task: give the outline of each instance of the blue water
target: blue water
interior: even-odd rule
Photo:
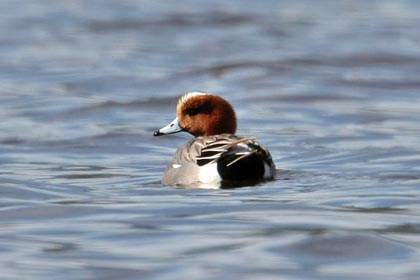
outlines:
[[[187,1],[113,1],[79,0],[42,1],[5,0],[0,3],[0,162],[0,279],[364,279],[420,279],[420,68],[420,1]],[[174,119],[176,99],[185,92],[194,90],[214,92],[229,100],[237,110],[240,135],[257,137],[270,151],[279,170],[276,180],[251,187],[224,190],[186,189],[162,186],[160,179],[176,148],[191,138],[188,134],[154,138],[151,133]]]

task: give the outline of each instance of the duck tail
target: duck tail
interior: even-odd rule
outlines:
[[[258,143],[251,141],[244,143],[238,143],[230,147],[227,151],[220,155],[220,157],[217,162],[217,169],[223,180],[258,180],[263,179],[267,166],[271,166],[272,163],[270,154],[262,147]]]

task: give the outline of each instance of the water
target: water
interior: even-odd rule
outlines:
[[[0,33],[0,263],[1,279],[411,279],[420,279],[420,46],[420,1],[250,1],[84,1],[39,1],[7,0],[1,2]],[[177,99],[184,91],[210,91],[222,95],[236,107],[239,120],[239,134],[255,136],[270,149],[279,171],[276,180],[251,187],[225,190],[181,189],[163,186],[159,182],[164,169],[177,147],[189,139],[188,134],[154,138],[151,133],[173,119]]]

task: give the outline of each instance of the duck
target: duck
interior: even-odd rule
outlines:
[[[275,175],[275,165],[268,150],[253,137],[236,136],[237,120],[235,110],[229,102],[220,96],[211,93],[197,92],[188,92],[179,98],[176,108],[176,118],[170,123],[154,132],[154,137],[182,132],[190,133],[194,138],[178,148],[172,160],[167,167],[161,181],[162,185],[187,186],[193,186],[199,184],[206,184],[219,186],[247,182],[259,182],[273,179]]]

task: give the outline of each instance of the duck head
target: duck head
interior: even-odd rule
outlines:
[[[236,132],[236,114],[231,104],[219,96],[209,93],[191,92],[182,96],[179,100],[177,106],[177,117],[168,125],[154,132],[154,136],[157,136],[185,131],[196,137],[201,136],[207,136],[226,133],[233,134]]]

